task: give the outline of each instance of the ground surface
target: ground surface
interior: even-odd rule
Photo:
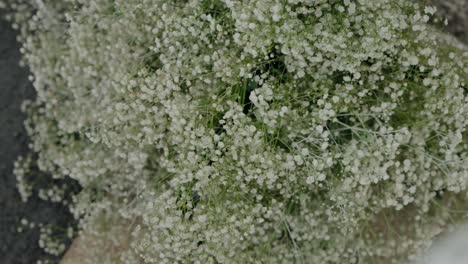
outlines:
[[[20,58],[19,45],[16,41],[16,34],[7,22],[5,22],[0,13],[0,264],[35,263],[39,259],[51,259],[55,261],[59,259],[46,255],[38,246],[38,239],[39,233],[37,228],[33,229],[26,228],[21,234],[16,231],[21,218],[34,219],[38,222],[47,223],[60,227],[66,226],[71,220],[71,216],[64,207],[42,201],[33,196],[28,203],[22,203],[19,194],[16,189],[16,179],[12,172],[14,162],[19,155],[23,155],[28,152],[26,132],[23,127],[24,115],[20,110],[21,103],[26,99],[34,97],[34,90],[28,79],[28,72],[26,68],[21,68],[18,64]]]
[[[438,8],[438,14],[442,17],[446,17],[448,20],[448,26],[447,31],[457,37],[458,39],[468,45],[468,0],[432,0]]]

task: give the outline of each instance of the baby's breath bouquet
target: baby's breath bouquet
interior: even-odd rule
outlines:
[[[81,239],[88,239],[86,255],[91,263],[113,262],[120,263],[401,263],[412,259],[429,246],[434,237],[467,217],[468,150],[468,48],[440,31],[436,10],[423,2],[403,0],[67,0],[18,0],[8,7],[15,10],[13,17],[20,31],[25,63],[31,68],[37,99],[26,107],[29,117],[27,125],[39,168],[57,178],[73,178],[83,188],[73,199],[71,210],[80,221]],[[26,199],[29,192],[25,170],[18,164],[20,189]],[[119,249],[109,253],[102,243],[113,244]]]

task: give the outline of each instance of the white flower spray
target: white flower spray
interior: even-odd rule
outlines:
[[[430,241],[448,226],[466,217],[468,175],[466,126],[468,122],[467,85],[468,50],[427,24],[435,10],[407,0],[307,1],[252,0],[248,1],[212,0],[157,1],[143,0],[49,1],[19,1],[11,6],[16,10],[15,19],[20,26],[24,58],[33,73],[37,99],[29,108],[28,130],[41,168],[59,178],[71,177],[84,187],[71,206],[85,232],[117,243],[127,231],[131,234],[131,245],[112,256],[124,263],[366,263],[389,261],[402,262],[412,258],[430,245]],[[89,248],[89,257],[101,249],[94,245]],[[29,189],[21,187],[25,197]]]

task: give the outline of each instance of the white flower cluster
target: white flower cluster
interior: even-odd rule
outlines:
[[[432,238],[451,224],[467,216],[468,150],[468,49],[427,24],[435,10],[408,0],[248,0],[113,0],[17,1],[15,18],[21,29],[24,57],[34,76],[37,99],[29,108],[28,130],[33,140],[33,149],[39,154],[38,167],[58,178],[70,177],[78,181],[84,189],[75,198],[73,210],[85,231],[117,242],[126,228],[132,241],[127,248],[113,253],[124,263],[370,263],[388,261],[400,263],[428,247]]]
[[[23,202],[27,202],[30,196],[32,195],[32,191],[33,187],[31,183],[26,180],[27,176],[27,175],[31,173],[29,170],[29,164],[31,163],[31,159],[30,157],[22,158],[24,157],[19,157],[15,163],[14,165],[14,169],[13,171],[16,176],[17,184],[17,188],[19,192],[21,199]]]
[[[38,243],[40,248],[43,248],[46,253],[57,256],[61,254],[65,251],[66,247],[64,243],[63,244],[62,239],[54,238],[54,231],[51,226],[41,226],[39,230],[40,234],[39,235],[39,241]]]
[[[23,232],[26,228],[32,229],[36,227],[36,223],[32,222],[29,222],[27,219],[23,218],[20,221],[19,226],[17,228],[17,232],[19,233]]]

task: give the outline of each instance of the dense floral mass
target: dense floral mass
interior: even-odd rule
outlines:
[[[407,0],[133,0],[16,1],[14,18],[21,32],[24,57],[32,72],[38,99],[26,106],[29,116],[27,124],[40,169],[58,178],[72,177],[83,187],[71,206],[84,231],[83,236],[104,237],[107,243],[119,243],[130,238],[129,244],[112,254],[112,259],[127,263],[371,263],[400,262],[413,258],[430,245],[434,237],[467,216],[468,156],[468,96],[468,48],[438,31],[434,7]],[[26,200],[29,193],[26,159],[18,163],[19,188]],[[99,239],[91,240],[88,257],[99,256]],[[42,195],[58,201],[63,194],[58,187]]]

